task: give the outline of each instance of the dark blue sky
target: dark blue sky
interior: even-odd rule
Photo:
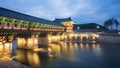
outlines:
[[[0,3],[0,7],[9,8],[7,9],[15,10],[15,11],[27,14],[34,16],[39,17],[44,19],[53,20],[56,18],[61,18],[72,17],[73,20],[77,23],[89,23],[93,22],[101,24],[103,24],[104,21],[108,19],[113,17],[118,19],[120,22],[119,18],[120,20],[120,0],[1,0]]]

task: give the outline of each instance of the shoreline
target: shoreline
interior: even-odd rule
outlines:
[[[2,60],[4,61],[0,61],[0,68],[32,68],[30,67],[25,65],[18,62],[14,60]]]
[[[96,40],[100,43],[104,43],[113,44],[120,44],[120,34],[100,34],[100,37]]]

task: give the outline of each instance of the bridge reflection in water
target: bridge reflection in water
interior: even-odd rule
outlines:
[[[43,46],[39,44],[38,43],[38,39],[34,38],[26,38],[28,39],[19,37],[18,36],[17,40],[15,39],[11,41],[12,40],[7,41],[3,40],[2,42],[1,40],[0,47],[0,60],[5,60],[7,58],[10,60],[12,60],[12,56],[14,56],[15,59],[20,62],[27,65],[32,67],[35,68],[62,68],[60,67],[62,66],[58,67],[60,63],[60,65],[64,65],[64,64],[69,61],[70,62],[81,62],[82,59],[85,59],[85,57],[88,57],[92,54],[90,53],[91,51],[94,56],[92,57],[97,57],[101,56],[101,51],[99,47],[99,44],[97,43],[89,43],[73,42],[62,42],[62,41],[58,43],[51,43],[46,46],[51,46],[49,47],[42,47]],[[27,47],[30,48],[32,47],[39,49],[36,51],[37,50],[27,49],[23,47]],[[15,48],[20,47],[17,49]],[[40,46],[41,46],[41,47],[37,47]],[[21,47],[23,48],[20,48]]]
[[[51,46],[52,47],[47,49],[49,50],[49,49],[51,50],[55,53],[53,54],[52,55],[47,52],[41,52],[37,51],[39,52],[29,50],[19,49],[17,51],[16,60],[20,62],[25,64],[34,68],[46,68],[50,67],[50,68],[55,66],[55,62],[59,61],[62,62],[59,60],[64,60],[62,59],[74,62],[75,61],[80,61],[80,59],[78,59],[77,53],[81,53],[81,54],[85,52],[85,51],[89,51],[91,50],[96,54],[94,55],[99,56],[100,52],[99,48],[99,44],[95,43],[96,44],[91,44],[83,43],[85,44],[81,43],[68,43],[62,42],[58,44],[54,43],[50,44]]]

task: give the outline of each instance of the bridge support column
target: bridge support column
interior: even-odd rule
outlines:
[[[49,46],[47,45],[51,44],[51,40],[49,36],[45,36],[47,37],[39,37],[38,42],[38,44],[44,45]]]

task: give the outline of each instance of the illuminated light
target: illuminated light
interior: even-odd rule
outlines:
[[[3,45],[0,45],[0,54],[3,53]]]
[[[12,43],[6,43],[4,44],[5,48],[9,48],[8,49],[12,48]]]
[[[0,60],[12,60],[11,55],[12,47],[12,43],[4,43],[3,45],[1,41],[0,44],[1,42],[0,49]],[[2,55],[1,56],[1,54],[2,54]]]
[[[37,48],[33,49],[33,51],[40,51],[38,50],[40,49]]]
[[[64,37],[67,38],[66,34]]]
[[[35,51],[40,51],[41,52],[45,50],[46,49],[40,48],[36,48],[32,50]]]
[[[40,64],[40,60],[38,54],[39,53],[33,53],[33,59],[35,64],[38,65]],[[31,60],[31,59],[30,58],[30,60]]]
[[[25,46],[26,44],[26,40],[23,38],[16,38],[18,39],[17,44],[19,48],[20,46],[20,48]]]
[[[70,43],[68,44],[72,46],[72,43]]]
[[[33,43],[33,39],[28,39],[28,42]]]
[[[120,34],[120,32],[117,33]]]
[[[80,37],[82,42],[83,39],[83,36]]]
[[[32,49],[35,48],[39,48],[36,46],[38,43],[38,39],[34,38],[29,38],[27,41],[27,47],[31,49],[32,47]]]
[[[100,35],[96,35],[97,39],[99,36]]]
[[[75,49],[79,48],[78,47],[76,42],[75,45]]]
[[[34,43],[37,44],[38,44],[38,39],[34,39]]]
[[[93,36],[92,39],[95,40],[95,36]]]
[[[80,46],[83,50],[83,44],[81,42]]]
[[[100,27],[101,26],[97,26],[95,27],[99,29]]]
[[[92,46],[94,50],[96,49],[96,45],[94,43]]]
[[[77,29],[79,30],[80,28],[78,25]]]
[[[51,52],[52,52],[51,48],[48,48],[48,51]]]
[[[64,43],[65,46],[67,46],[67,43]]]

